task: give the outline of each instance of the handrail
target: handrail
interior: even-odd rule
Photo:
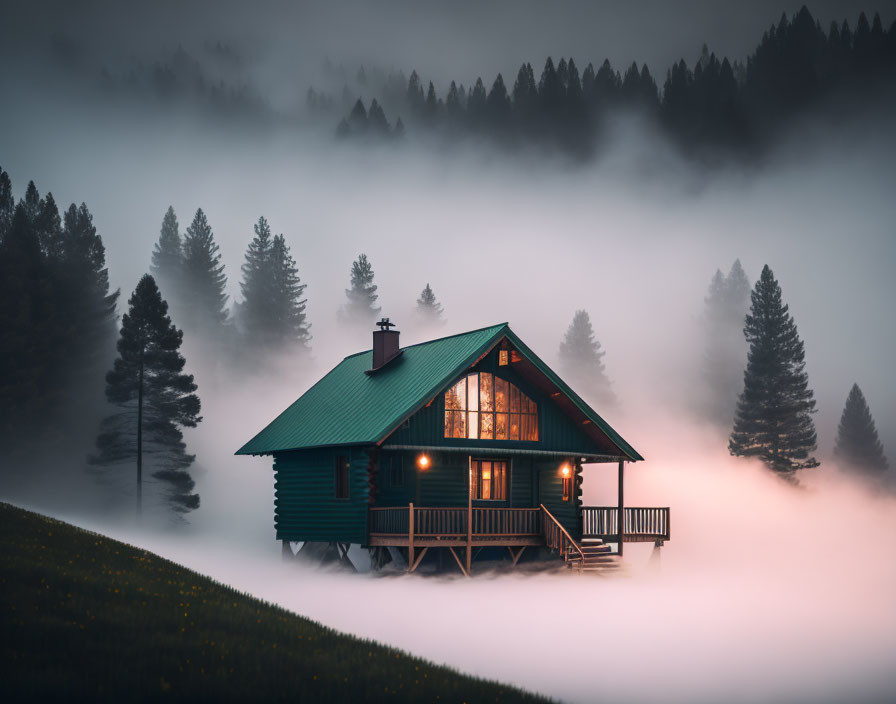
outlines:
[[[533,507],[520,508],[498,507],[472,507],[472,534],[479,536],[513,535],[518,536],[532,536],[541,534],[538,518],[541,509]],[[424,507],[413,505],[413,533],[421,538],[430,535],[465,535],[467,527],[467,507]],[[369,507],[369,529],[371,534],[384,535],[408,534],[410,530],[410,506],[397,507]]]
[[[563,526],[550,512],[543,504],[540,504],[540,508],[545,516],[550,519],[553,523],[552,529],[558,531],[558,534],[564,538],[568,544],[564,547],[563,540],[557,540],[556,544],[552,544],[553,541],[549,540],[548,532],[546,526],[545,533],[545,540],[549,547],[555,547],[560,550],[566,561],[569,546],[571,545],[578,552],[582,565],[584,562],[585,556],[579,545],[572,538]]]
[[[624,537],[666,540],[670,539],[670,507],[639,507],[625,506],[620,526],[618,507],[605,507],[585,506],[581,508],[583,529],[583,535],[600,537],[619,536],[621,532]]]

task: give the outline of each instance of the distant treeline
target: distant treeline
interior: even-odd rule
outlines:
[[[884,97],[896,82],[896,21],[885,31],[877,13],[870,22],[862,12],[853,30],[847,20],[824,29],[805,6],[791,20],[784,15],[764,33],[759,44],[743,63],[713,54],[706,47],[692,68],[683,58],[668,69],[664,80],[655,76],[646,65],[633,64],[620,73],[607,59],[596,69],[590,62],[581,72],[574,59],[546,60],[538,80],[531,64],[522,64],[511,86],[499,73],[488,89],[480,77],[469,88],[453,80],[444,95],[439,95],[431,81],[426,86],[415,70],[407,80],[402,74],[391,74],[379,86],[380,94],[366,110],[360,97],[336,129],[339,136],[386,135],[404,132],[405,123],[419,131],[437,131],[449,136],[479,135],[512,145],[528,142],[558,145],[576,153],[587,154],[597,145],[606,116],[622,110],[639,113],[660,126],[668,135],[688,149],[723,147],[742,150],[770,142],[770,138],[793,118],[828,99],[842,95],[847,108],[858,110]],[[310,109],[329,110],[335,99],[311,88],[307,97]],[[369,94],[369,80],[362,68],[356,81]],[[399,116],[391,128],[385,110]]]

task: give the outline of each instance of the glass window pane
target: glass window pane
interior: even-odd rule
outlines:
[[[494,413],[480,413],[480,439],[493,439],[494,435]]]
[[[468,385],[467,388],[467,409],[471,411],[479,411],[479,385],[478,374],[472,374],[467,376]]]
[[[494,472],[494,498],[498,500],[504,500],[506,496],[505,488],[506,484],[506,463],[502,462],[495,462],[493,470]]]
[[[472,498],[479,498],[479,461],[473,461],[472,466],[471,477],[470,475]]]
[[[495,409],[499,412],[507,412],[509,407],[508,388],[508,383],[506,380],[496,377],[494,382],[495,392]]]
[[[530,423],[529,427],[528,440],[533,441],[538,441],[538,420],[537,415],[530,415]]]
[[[496,440],[508,440],[508,416],[505,412],[496,414],[495,437]]]
[[[509,440],[520,440],[520,414],[511,414],[510,417]]]
[[[468,433],[467,437],[474,439],[478,439],[479,421],[479,413],[470,411],[467,426]]]
[[[489,373],[483,373],[479,375],[480,381],[480,395],[479,399],[480,405],[480,410],[485,411],[494,411],[493,388],[493,375]]]
[[[528,440],[529,432],[530,416],[525,413],[521,415],[521,419],[520,440]]]
[[[510,385],[510,412],[520,412],[520,395],[519,390],[515,385]]]
[[[492,485],[493,481],[492,474],[492,462],[481,462],[481,499],[492,499]]]

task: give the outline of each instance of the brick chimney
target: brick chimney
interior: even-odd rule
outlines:
[[[389,329],[396,325],[387,318],[383,318],[377,323],[379,330],[373,331],[373,343],[372,368],[368,371],[373,372],[378,370],[400,355],[401,351],[399,345],[399,331]]]

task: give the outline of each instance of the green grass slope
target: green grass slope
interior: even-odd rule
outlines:
[[[0,657],[0,701],[95,700],[134,701],[168,701],[289,700],[297,702],[335,701],[508,702],[543,700],[514,688],[470,677],[375,643],[344,635],[232,589],[146,551],[6,504],[0,504],[0,627],[3,633]]]

